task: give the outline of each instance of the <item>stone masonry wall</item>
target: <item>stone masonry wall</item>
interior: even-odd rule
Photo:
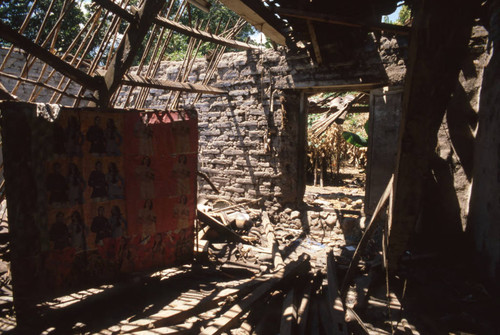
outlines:
[[[199,170],[207,175],[219,190],[219,195],[203,180],[199,178],[199,193],[209,199],[225,199],[238,202],[262,198],[266,207],[275,203],[284,204],[295,204],[302,199],[304,170],[300,157],[304,155],[306,140],[305,111],[300,109],[301,90],[306,88],[377,83],[393,86],[402,84],[404,77],[407,40],[383,36],[379,43],[371,36],[365,44],[357,59],[347,63],[316,66],[307,53],[268,49],[244,52],[228,53],[224,55],[210,84],[226,90],[228,94],[218,95],[205,95],[192,107],[193,95],[183,94],[183,106],[195,108],[199,115]],[[168,100],[169,93],[152,89],[148,101],[148,108],[163,108]],[[175,62],[163,62],[158,77],[165,79],[174,80],[181,63]],[[189,82],[197,82],[204,77],[206,61],[201,59],[195,62],[189,77]],[[128,93],[124,92],[119,100],[123,102]],[[305,94],[301,99],[308,99]]]
[[[216,73],[209,84],[227,90],[227,95],[205,95],[193,106],[194,95],[182,94],[182,106],[186,108],[195,107],[199,116],[199,170],[207,175],[219,190],[221,194],[216,194],[206,182],[199,177],[199,193],[210,199],[226,199],[236,201],[243,201],[263,198],[268,207],[274,202],[293,205],[302,199],[304,169],[301,165],[306,143],[305,132],[305,110],[300,110],[301,90],[317,87],[353,87],[366,84],[401,85],[404,78],[407,40],[384,35],[378,42],[373,35],[368,35],[364,47],[354,52],[359,56],[348,62],[318,66],[313,62],[305,50],[292,51],[267,49],[225,54],[218,66]],[[151,89],[146,108],[164,109],[170,93],[157,89]],[[157,77],[174,81],[182,62],[162,62]],[[189,82],[199,82],[204,78],[207,61],[199,58],[195,63],[188,79]],[[9,62],[5,72],[19,74],[25,56],[18,52]],[[24,85],[17,95],[22,100],[26,100],[31,92],[32,85]],[[42,64],[37,61],[30,72],[30,78],[37,79]],[[13,80],[0,76],[2,82],[8,90],[14,85]],[[122,107],[128,93],[123,91],[116,107]],[[48,101],[49,95],[38,98],[40,102]],[[57,85],[58,75],[50,84]],[[65,97],[63,104],[72,104]],[[78,88],[74,87],[71,92],[76,93]],[[302,101],[308,97],[302,94]],[[2,49],[2,58],[6,51]]]

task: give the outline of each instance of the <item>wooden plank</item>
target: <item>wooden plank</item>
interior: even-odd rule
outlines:
[[[275,236],[273,226],[266,211],[262,212],[262,224],[265,230],[265,234],[268,244],[268,246],[272,254],[273,264],[275,268],[279,268],[284,266],[284,262],[282,256],[280,252],[278,243]]]
[[[47,50],[32,41],[26,37],[13,30],[8,26],[1,22],[0,23],[0,38],[22,49],[46,63],[65,76],[86,88],[90,90],[98,90],[104,87],[104,83],[101,78],[91,76],[80,70],[75,68]]]
[[[123,37],[115,53],[104,78],[106,86],[105,89],[99,91],[99,96],[100,104],[108,107],[110,98],[113,94],[122,84],[122,79],[132,64],[145,37],[149,30],[154,19],[158,14],[165,3],[165,0],[145,0],[143,5],[135,15],[137,21],[130,24]]]
[[[300,10],[287,8],[276,8],[277,13],[282,16],[291,17],[306,20],[338,25],[360,28],[365,28],[372,31],[384,31],[404,35],[408,35],[412,31],[410,27],[396,25],[383,23],[365,22],[351,20],[349,21],[344,18],[331,15],[327,13],[319,13]]]
[[[123,85],[143,87],[153,88],[165,90],[179,91],[183,92],[194,93],[217,94],[223,94],[228,93],[221,89],[213,87],[207,85],[191,83],[184,83],[173,81],[153,78],[149,78],[141,76],[134,74],[126,74],[121,81]]]
[[[258,30],[263,33],[273,41],[278,44],[285,45],[286,41],[285,35],[283,33],[283,23],[266,7],[265,7],[261,1],[249,0],[220,0],[224,5],[244,19]]]
[[[392,192],[394,175],[390,180],[375,209],[373,214],[367,227],[355,251],[345,276],[340,290],[340,294],[342,301],[344,301],[351,281],[358,263],[361,257],[361,253],[365,248],[376,229],[378,221],[378,217],[387,203]]]
[[[370,331],[358,315],[352,308],[348,307],[347,306],[346,311],[347,315],[350,320],[352,320],[352,322],[348,324],[352,325],[352,333],[357,334],[369,335]]]
[[[321,292],[323,293],[319,296],[318,305],[319,310],[318,310],[320,326],[321,331],[316,334],[333,335],[338,335],[335,331],[335,326],[330,313],[329,314],[329,309],[328,300],[325,296],[325,292]]]
[[[466,56],[473,23],[474,14],[479,10],[480,2],[468,0],[459,6],[451,0],[419,2],[415,9],[415,16],[408,53],[409,57],[403,97],[403,108],[394,179],[394,200],[392,214],[389,221],[389,230],[387,256],[390,273],[397,269],[399,259],[407,248],[408,241],[422,210],[422,201],[424,197],[424,186],[430,166],[429,161],[435,153],[438,131],[441,125],[445,111],[458,82],[460,69]],[[443,21],[444,15],[450,19]]]
[[[361,91],[363,92],[382,87],[387,86],[387,82],[362,83],[339,84],[335,85],[336,84],[325,85],[319,81],[316,85],[312,85],[309,83],[306,84],[302,83],[298,83],[292,88],[303,90],[307,93],[319,93],[327,91]],[[277,89],[282,88],[280,87],[276,87]]]
[[[187,0],[187,2],[202,10],[207,13],[209,13],[211,5],[207,0]]]
[[[308,114],[321,114],[329,112],[332,112],[332,109],[327,107],[310,106],[307,110]],[[369,107],[367,106],[351,106],[347,111],[347,113],[369,113]]]
[[[310,279],[305,285],[302,298],[301,298],[299,306],[297,312],[297,335],[303,335],[307,333],[306,329],[309,318],[309,311],[310,309],[313,290],[313,285]]]
[[[347,334],[347,327],[345,323],[345,312],[342,299],[339,294],[338,290],[335,260],[334,257],[333,250],[329,250],[327,257],[327,268],[328,290],[328,308],[333,322],[334,334]]]
[[[317,64],[319,65],[322,64],[322,59],[321,52],[317,38],[316,32],[313,24],[311,20],[306,20],[307,24],[308,30],[313,48]]]
[[[258,277],[249,279],[234,287],[229,288],[225,288],[216,293],[211,294],[203,298],[194,306],[188,310],[178,311],[167,309],[167,315],[160,318],[146,325],[139,326],[131,331],[147,330],[146,329],[171,326],[182,322],[191,317],[216,308],[224,301],[231,301],[236,302],[238,301],[253,290],[259,285],[270,279],[273,275],[264,275]],[[152,315],[149,319],[153,319],[156,315]]]
[[[98,4],[102,7],[113,13],[126,21],[130,23],[137,23],[137,21],[136,17],[125,9],[118,5],[114,2],[109,0],[91,0],[94,2]]]
[[[320,297],[316,296],[315,294],[312,298],[311,305],[311,317],[309,333],[308,331],[306,334],[320,334],[320,330],[319,309],[319,303]]]
[[[292,287],[288,292],[283,302],[282,315],[280,326],[280,335],[289,335],[294,334],[295,327],[297,319],[297,307],[294,302],[295,298],[295,289]]]
[[[199,220],[205,223],[215,230],[219,233],[227,237],[228,239],[229,240],[237,242],[245,243],[246,241],[239,235],[225,226],[219,221],[215,218],[209,214],[205,213],[201,211],[197,211],[197,215]]]
[[[222,37],[214,34],[184,25],[181,23],[161,17],[156,17],[154,21],[157,25],[162,26],[182,34],[199,39],[203,41],[211,42],[217,44],[232,48],[243,50],[257,50],[260,48],[257,46],[251,45],[247,43]]]
[[[289,263],[286,267],[282,268],[277,272],[268,280],[255,289],[254,291],[232,307],[221,316],[210,324],[201,334],[204,335],[214,335],[221,334],[226,331],[239,320],[239,318],[249,310],[254,304],[274,290],[281,284],[293,278],[299,274],[309,270],[309,256],[303,254],[299,260]]]

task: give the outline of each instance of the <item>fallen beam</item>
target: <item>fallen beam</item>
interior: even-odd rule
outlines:
[[[199,171],[197,171],[197,176],[199,176],[203,178],[209,185],[216,194],[220,194],[220,192],[217,188],[211,181],[209,177],[204,173]]]
[[[331,317],[333,323],[332,325],[334,329],[334,334],[347,334],[347,326],[345,322],[345,312],[342,300],[339,294],[338,290],[335,260],[333,254],[333,250],[329,250],[327,257],[327,268],[328,290],[328,307]]]
[[[289,335],[294,334],[295,326],[297,318],[297,307],[294,302],[295,298],[294,299],[295,293],[295,289],[292,287],[288,292],[285,298],[283,303],[282,316],[280,326],[280,335]]]
[[[279,268],[284,266],[284,262],[277,243],[273,227],[270,221],[268,214],[264,211],[262,215],[262,225],[264,226],[266,239],[267,239],[268,246],[272,254],[273,264],[275,268]]]
[[[306,327],[308,323],[309,317],[309,313],[310,309],[313,290],[313,283],[310,278],[305,285],[302,298],[301,298],[297,312],[297,330],[296,335],[305,335],[308,331]]]
[[[197,211],[197,215],[198,219],[208,225],[220,234],[225,236],[231,241],[245,243],[247,242],[239,235],[234,232],[230,229],[223,225],[222,223],[212,216],[208,214],[201,211]]]
[[[387,186],[378,203],[367,227],[355,251],[345,276],[340,290],[340,295],[343,302],[347,294],[348,289],[356,268],[361,257],[361,253],[365,248],[376,229],[378,221],[378,218],[382,211],[385,207],[388,202],[390,195],[392,191],[393,187],[394,176],[392,176]]]
[[[309,256],[304,254],[298,261],[291,262],[285,267],[276,272],[269,280],[263,283],[251,293],[213,322],[200,334],[205,335],[217,335],[227,331],[230,327],[236,323],[242,315],[243,315],[257,302],[267,296],[279,286],[285,282],[294,278],[299,274],[309,270]]]
[[[351,308],[347,307],[346,310],[347,315],[349,319],[353,320],[352,325],[353,323],[353,333],[358,334],[369,335],[370,331],[355,311]]]
[[[202,299],[192,308],[187,310],[181,311],[169,310],[167,316],[152,322],[151,324],[139,326],[131,331],[131,332],[156,328],[172,326],[183,322],[189,318],[218,307],[223,301],[231,301],[235,302],[242,298],[249,293],[259,285],[265,282],[273,276],[270,275],[266,275],[253,278],[248,280],[235,287],[229,288],[225,288]]]

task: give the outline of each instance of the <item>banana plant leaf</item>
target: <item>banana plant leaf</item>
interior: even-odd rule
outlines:
[[[367,138],[365,138],[354,133],[345,131],[342,134],[343,137],[346,141],[347,142],[357,147],[366,147],[368,146],[368,142]]]

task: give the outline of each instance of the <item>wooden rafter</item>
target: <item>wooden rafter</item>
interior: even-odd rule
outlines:
[[[332,109],[327,107],[311,106],[309,106],[307,112],[310,114],[320,114],[330,112],[332,111]],[[369,107],[365,106],[353,106],[348,109],[347,113],[368,113],[369,111]]]
[[[284,27],[282,21],[275,16],[268,8],[263,5],[262,1],[250,0],[220,0],[223,4],[241,17],[251,24],[258,30],[262,32],[273,41],[278,44],[285,45],[286,41],[286,38],[283,32]]]
[[[119,46],[116,51],[104,77],[106,90],[99,90],[99,98],[101,105],[108,105],[111,97],[116,90],[120,87],[122,79],[132,64],[135,57],[154,19],[158,14],[166,2],[163,0],[145,0],[144,4],[135,14],[137,22],[131,22]]]
[[[188,2],[201,10],[202,10],[207,13],[209,12],[211,5],[207,0],[187,0],[187,2]]]
[[[316,32],[313,24],[311,20],[307,20],[307,24],[309,33],[315,56],[317,64],[320,65],[322,62],[321,52],[317,38]]]
[[[6,90],[2,83],[0,81],[0,100],[16,100],[16,97]]]
[[[1,38],[24,50],[39,59],[43,61],[65,76],[85,87],[91,90],[98,90],[103,88],[103,82],[100,78],[91,76],[80,70],[75,68],[47,50],[32,41],[26,37],[13,30],[8,26],[1,22],[0,23],[0,38]]]
[[[161,17],[157,17],[152,21],[158,25],[172,30],[179,33],[192,37],[197,38],[203,41],[210,42],[232,48],[244,50],[257,49],[259,47],[250,44],[215,35],[199,29],[190,27],[176,21]],[[109,0],[92,0],[128,22],[133,23],[137,21],[135,16],[126,10]]]
[[[160,17],[158,17],[153,21],[159,25],[191,37],[197,38],[201,40],[214,43],[228,47],[245,50],[254,49],[258,49],[258,47],[250,44],[234,40],[211,34],[211,33],[194,28],[189,27],[175,21]]]
[[[35,86],[46,88],[53,91],[65,96],[75,99],[87,100],[91,101],[95,101],[95,98],[82,96],[78,96],[67,92],[58,88],[44,83],[40,81],[32,80],[28,78],[24,78],[20,77],[0,71],[0,76],[16,80],[19,82],[24,82],[32,85]],[[4,87],[2,86],[0,82],[1,87],[0,88]],[[14,97],[16,96],[10,95]]]
[[[141,76],[133,74],[126,74],[121,82],[123,85],[141,87],[145,87],[152,88],[175,91],[180,91],[190,93],[220,94],[225,94],[227,92],[218,88],[212,87],[207,85],[191,83],[186,83],[167,80],[163,80],[154,78],[148,78]]]
[[[130,23],[137,23],[136,17],[134,15],[112,1],[108,0],[91,0],[94,2],[98,4],[109,11],[120,17],[126,21]]]
[[[286,8],[275,8],[276,11],[280,16],[291,17],[311,21],[321,22],[330,24],[369,29],[375,31],[383,31],[406,35],[410,33],[411,28],[404,26],[400,26],[391,24],[381,23],[365,22],[353,20],[346,20],[345,18],[333,16],[333,15]]]

